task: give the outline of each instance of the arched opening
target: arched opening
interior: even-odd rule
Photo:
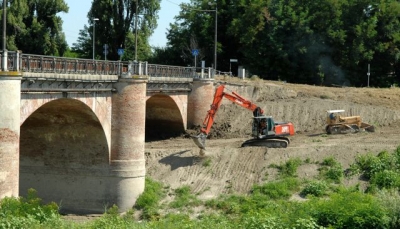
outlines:
[[[29,116],[21,126],[20,141],[20,180],[19,191],[20,195],[25,195],[30,187],[37,190],[39,196],[46,202],[54,201],[60,205],[61,212],[85,213],[96,212],[104,208],[105,193],[107,188],[105,178],[108,173],[109,152],[105,133],[97,117],[87,105],[77,100],[71,99],[59,99],[46,103]]]
[[[175,102],[170,96],[158,94],[153,96],[147,100],[146,105],[146,124],[145,137],[146,141],[150,141],[166,139],[179,136],[184,133],[184,128],[182,116],[178,107]]]

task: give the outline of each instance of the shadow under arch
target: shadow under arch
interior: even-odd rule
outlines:
[[[145,138],[146,142],[150,141],[161,140],[179,136],[185,133],[182,115],[176,103],[170,96],[162,94],[157,94],[150,97],[146,102],[146,119]]]
[[[20,137],[20,166],[19,191],[20,195],[25,195],[30,187],[38,191],[38,196],[45,202],[54,201],[60,205],[60,212],[71,213],[104,213],[104,202],[107,191],[106,180],[109,168],[109,151],[105,133],[97,117],[89,107],[79,100],[63,98],[48,102],[40,107],[27,118],[21,126]]]

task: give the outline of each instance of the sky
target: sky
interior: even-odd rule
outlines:
[[[88,25],[88,20],[87,15],[91,7],[92,1],[90,0],[64,0],[69,7],[69,13],[59,13],[63,21],[63,30],[65,34],[67,42],[70,47],[78,40],[79,35],[79,31],[83,29],[85,24]],[[165,47],[167,41],[166,36],[167,28],[169,28],[169,24],[174,22],[174,17],[179,14],[180,9],[179,4],[182,3],[189,3],[191,0],[161,0],[161,8],[158,14],[159,18],[157,22],[158,26],[149,40],[151,46],[161,47]]]

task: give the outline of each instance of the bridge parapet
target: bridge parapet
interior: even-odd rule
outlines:
[[[141,76],[146,75],[153,81],[176,81],[177,78],[180,81],[189,81],[195,78],[211,78],[211,69],[202,69],[200,74],[192,67],[171,66],[167,65],[148,64],[147,62],[110,61],[61,57],[38,55],[28,54],[24,54],[19,51],[8,51],[7,56],[0,55],[1,63],[5,57],[7,61],[6,64],[8,70],[15,71],[24,72],[23,77],[37,77],[37,75],[26,73],[50,73],[55,75],[59,74],[65,76],[65,74],[74,75],[88,75],[91,77],[95,75],[111,75],[125,78],[129,78],[136,75]]]

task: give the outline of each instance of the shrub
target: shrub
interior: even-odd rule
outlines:
[[[270,182],[264,184],[260,186],[259,185],[255,185],[252,189],[252,193],[255,194],[259,193],[260,194],[264,195],[272,199],[288,199],[294,192],[298,190],[299,186],[299,181],[295,178],[291,178],[289,177],[282,180]]]
[[[194,220],[190,219],[189,215],[185,214],[167,214],[164,218],[156,222],[150,222],[147,226],[142,228],[152,228],[159,229],[157,228],[168,229],[189,229],[193,228],[200,229],[223,228],[237,228],[234,222],[230,219],[229,219],[222,215],[211,214],[207,215],[203,215],[199,217],[199,219]]]
[[[159,218],[160,214],[158,212],[159,203],[164,195],[165,195],[164,191],[163,191],[161,183],[159,183],[147,177],[146,176],[145,184],[145,188],[144,192],[140,195],[136,201],[135,206],[136,209],[142,210],[142,214],[140,218],[148,220],[153,220]]]
[[[396,190],[381,190],[376,193],[376,196],[378,200],[384,207],[388,213],[390,220],[389,224],[389,228],[396,229],[397,229],[400,224],[400,195],[398,191]]]
[[[337,183],[340,183],[344,175],[343,166],[342,168],[341,164],[335,161],[325,161],[321,164],[328,166],[324,166],[319,169],[320,171],[320,175],[325,178],[329,180],[333,181]]]
[[[33,189],[29,189],[28,193],[26,198],[4,197],[0,202],[0,228],[31,228],[35,225],[39,227],[38,225],[53,225],[53,226],[61,224],[61,220],[60,216],[58,212],[58,208],[57,204],[53,202],[45,205],[42,203],[41,199],[37,197],[37,192]]]
[[[192,194],[189,186],[182,186],[184,187],[178,188],[175,191],[175,200],[170,203],[170,207],[175,208],[180,208],[186,206],[186,207],[191,206],[198,206],[201,202]]]
[[[90,222],[87,225],[88,228],[127,228],[125,229],[132,228],[139,228],[137,227],[133,227],[136,223],[133,216],[133,212],[129,211],[126,215],[122,216],[120,214],[117,206],[113,205],[111,208],[107,209],[106,213],[101,217],[100,218]]]
[[[350,170],[351,170],[353,174],[358,173],[362,174],[366,179],[370,179],[373,175],[375,173],[384,170],[386,166],[379,158],[369,153],[370,154],[362,155],[358,156],[355,163],[351,165]]]
[[[144,192],[140,195],[136,201],[135,206],[136,209],[140,209],[151,208],[157,206],[162,197],[166,194],[163,192],[161,183],[154,181],[150,178],[146,177],[145,180],[145,187]]]
[[[245,208],[250,205],[250,200],[244,197],[232,195],[233,196],[227,196],[219,198],[219,200],[214,199],[206,201],[205,206],[209,207],[209,208],[221,210],[225,213],[228,214],[236,214],[240,212],[241,211],[241,207],[245,207]],[[249,207],[253,209],[253,206]]]
[[[348,228],[361,228],[365,229],[388,228],[390,220],[385,209],[377,199],[371,195],[345,190],[338,193],[334,193],[327,199],[320,199],[314,198],[306,204],[310,207],[310,216],[317,220],[317,223],[322,226],[341,229]]]
[[[290,159],[282,165],[277,166],[278,170],[280,171],[280,175],[283,177],[295,177],[299,166],[303,164],[302,163],[301,159],[297,158],[292,158]]]
[[[317,223],[315,219],[311,218],[305,219],[301,219],[301,218],[296,220],[295,227],[293,228],[298,229],[323,229],[326,227],[319,226]]]
[[[335,158],[331,156],[332,157],[325,158],[322,163],[322,165],[327,166],[334,166],[340,163],[335,159]]]
[[[285,226],[281,221],[279,217],[270,215],[263,212],[248,212],[250,213],[244,215],[240,221],[240,225],[239,228],[243,228],[262,229],[266,229],[270,228],[277,229],[283,229],[286,227]]]
[[[390,189],[400,187],[400,175],[396,172],[389,170],[386,170],[382,171],[375,173],[371,179],[370,183],[377,186],[378,188],[383,189],[381,188]]]
[[[375,173],[383,172],[385,170],[399,171],[400,167],[400,145],[395,151],[395,152],[391,154],[386,151],[382,151],[376,156],[370,154],[358,156],[355,163],[351,165],[349,171],[353,174],[359,174],[363,175],[367,179],[371,179]]]
[[[209,167],[211,164],[211,160],[212,159],[208,158],[207,159],[203,161],[202,165],[205,167]]]
[[[323,196],[326,192],[328,187],[326,183],[323,181],[312,181],[308,183],[301,192],[300,194],[303,196],[312,195],[318,197]]]

